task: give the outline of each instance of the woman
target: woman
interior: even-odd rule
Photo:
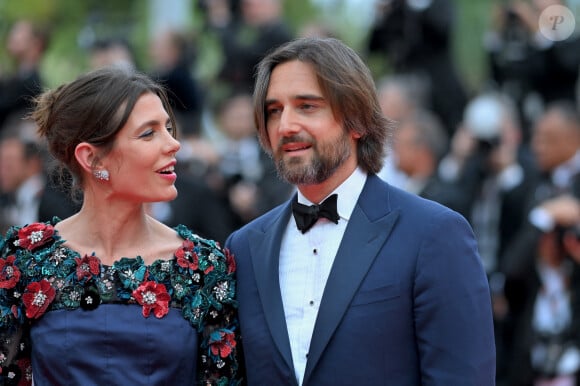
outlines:
[[[215,241],[200,238],[184,226],[171,229],[146,214],[146,203],[171,200],[176,197],[174,166],[180,145],[176,138],[174,118],[163,89],[144,75],[112,68],[94,71],[39,97],[32,117],[38,125],[39,134],[46,139],[51,152],[71,173],[76,186],[83,191],[83,203],[79,212],[66,219],[11,228],[0,243],[0,384],[30,384],[33,377],[35,386],[63,384],[88,385],[122,384],[127,385],[231,385],[239,383],[237,352],[237,324],[234,295],[234,258]]]

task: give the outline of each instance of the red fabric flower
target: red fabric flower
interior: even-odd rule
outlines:
[[[226,330],[225,331],[214,331],[211,335],[209,342],[212,354],[217,356],[218,355],[222,358],[228,357],[236,346],[236,342],[234,337],[234,333]]]
[[[182,247],[177,250],[175,254],[177,258],[177,264],[181,267],[194,270],[198,269],[199,265],[199,259],[198,255],[194,252],[194,243],[190,240],[185,240],[182,245]]]
[[[18,233],[18,246],[25,248],[29,250],[32,250],[42,245],[46,242],[53,236],[54,232],[53,226],[41,223],[34,223],[20,229]]]
[[[4,259],[0,259],[0,288],[9,289],[15,287],[16,283],[19,281],[21,273],[18,267],[14,266],[15,256],[11,255]]]
[[[28,285],[24,294],[22,295],[24,304],[26,308],[26,316],[29,318],[34,318],[36,319],[43,315],[50,303],[54,300],[56,291],[46,279],[43,279],[39,282],[33,282]]]
[[[144,317],[148,318],[152,310],[156,318],[161,318],[168,313],[169,309],[170,296],[167,291],[165,285],[161,283],[157,283],[153,281],[147,281],[140,285],[132,294],[136,301],[143,306],[142,313]]]
[[[230,249],[225,249],[224,252],[226,257],[227,269],[227,273],[230,274],[236,271],[236,262],[234,258],[234,255],[228,250]]]
[[[85,278],[90,279],[94,275],[99,274],[100,270],[100,264],[99,260],[96,256],[92,255],[86,255],[82,258],[75,258],[77,265],[76,273],[79,281]]]

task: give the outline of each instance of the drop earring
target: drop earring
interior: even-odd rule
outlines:
[[[93,173],[96,178],[103,181],[108,181],[110,177],[109,176],[109,172],[106,170],[97,170],[93,172]]]

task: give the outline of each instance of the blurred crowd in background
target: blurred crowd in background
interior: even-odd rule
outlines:
[[[446,205],[464,215],[473,226],[493,299],[498,362],[497,385],[580,385],[580,126],[579,101],[580,33],[555,42],[538,31],[539,14],[551,5],[571,5],[562,0],[515,0],[498,2],[489,16],[490,24],[480,40],[485,56],[487,76],[476,91],[468,87],[457,68],[451,49],[457,8],[453,0],[378,0],[361,53],[364,58],[381,58],[384,70],[376,75],[376,85],[383,111],[393,122],[392,140],[381,176],[394,186]],[[166,28],[149,41],[147,66],[137,64],[132,43],[123,35],[94,40],[87,51],[87,70],[112,65],[147,72],[169,89],[178,122],[182,148],[178,154],[177,200],[150,204],[150,214],[170,225],[185,224],[203,236],[223,242],[230,232],[288,198],[294,189],[278,178],[271,160],[262,152],[255,134],[252,101],[253,68],[265,51],[298,36],[324,36],[341,38],[339,31],[326,24],[308,23],[297,29],[291,28],[284,12],[284,0],[198,0],[195,7],[203,14],[204,32],[217,41],[223,59],[210,84],[199,81],[194,70],[197,47],[184,30]],[[5,231],[10,225],[68,217],[82,205],[82,199],[67,191],[68,176],[56,168],[36,134],[34,125],[26,118],[31,98],[47,86],[42,74],[43,57],[52,43],[50,31],[24,18],[13,23],[2,47],[14,63],[14,71],[0,74],[0,230]]]

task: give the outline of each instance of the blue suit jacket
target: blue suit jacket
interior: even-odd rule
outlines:
[[[487,386],[495,384],[495,352],[491,305],[488,285],[471,228],[463,217],[443,206],[404,192],[389,185],[374,175],[369,176],[348,224],[325,288],[311,342],[303,386],[365,385],[395,385]],[[278,261],[282,235],[291,215],[290,201],[277,207],[231,235],[225,243],[237,260],[239,314],[248,382],[250,386],[296,385],[291,353],[279,283]]]

